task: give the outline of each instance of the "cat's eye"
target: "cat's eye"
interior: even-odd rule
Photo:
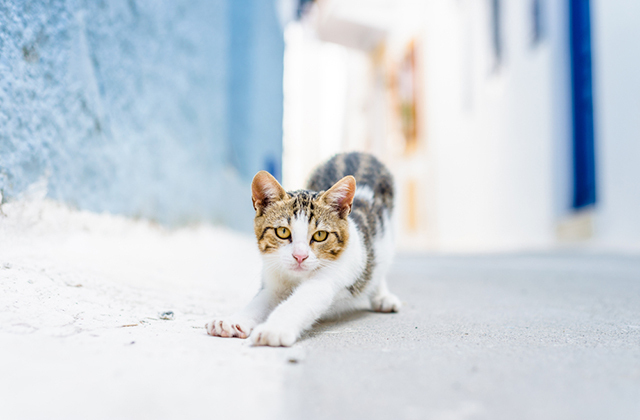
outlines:
[[[328,234],[327,231],[316,231],[313,236],[313,240],[317,242],[321,242],[327,239]]]
[[[288,239],[291,235],[291,233],[289,229],[285,227],[279,227],[275,229],[275,231],[277,236],[282,239]]]

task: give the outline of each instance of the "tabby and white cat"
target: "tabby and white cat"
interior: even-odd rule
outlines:
[[[393,236],[391,219],[393,208],[393,180],[388,170],[372,155],[361,153],[349,153],[335,156],[316,170],[311,176],[307,190],[286,192],[273,176],[264,171],[257,173],[252,182],[252,200],[256,212],[254,228],[263,261],[262,286],[255,298],[242,310],[232,316],[216,319],[206,325],[208,333],[212,336],[250,338],[253,345],[290,346],[319,319],[335,315],[352,309],[369,308],[381,312],[396,312],[401,308],[400,300],[388,291],[385,278],[393,253]]]

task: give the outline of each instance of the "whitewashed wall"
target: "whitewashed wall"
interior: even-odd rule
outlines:
[[[555,34],[551,32],[536,46],[531,45],[528,2],[503,2],[503,62],[496,68],[491,50],[488,2],[463,1],[459,2],[430,2],[425,45],[426,69],[427,139],[436,168],[435,191],[437,248],[445,250],[470,251],[547,247],[554,242],[554,152],[554,98],[552,88],[554,73],[552,60]]]
[[[592,2],[593,24],[595,106],[598,183],[598,204],[596,218],[596,234],[599,241],[608,246],[626,249],[640,249],[640,43],[640,2],[632,0],[621,1],[596,0]]]

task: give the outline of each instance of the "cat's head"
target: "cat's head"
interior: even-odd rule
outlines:
[[[286,192],[276,179],[267,172],[261,171],[254,178],[252,184],[252,200],[256,212],[254,227],[259,249],[263,256],[268,269],[287,272],[302,276],[325,266],[338,259],[345,249],[349,239],[349,231],[347,217],[350,213],[356,187],[355,177],[348,176],[340,180],[324,193],[305,190]]]

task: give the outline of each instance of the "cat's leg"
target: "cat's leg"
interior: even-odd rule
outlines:
[[[371,304],[374,311],[387,313],[392,312],[398,312],[402,305],[400,299],[389,291],[386,282],[386,278],[380,278],[376,289],[371,299]]]
[[[213,336],[247,338],[251,333],[255,326],[263,322],[267,317],[271,311],[278,303],[276,295],[268,288],[263,287],[245,308],[230,316],[215,319],[205,325],[208,334]]]
[[[377,264],[372,276],[374,290],[371,296],[371,306],[374,311],[387,313],[392,312],[398,312],[402,305],[400,299],[389,291],[386,281],[386,275],[391,265],[395,249],[393,237],[393,230],[394,222],[387,214],[385,221],[385,228],[381,236],[375,241],[375,254],[377,258]]]
[[[277,307],[270,315],[265,323],[257,326],[253,331],[250,338],[253,345],[278,346],[292,346],[303,331],[309,328],[328,310],[332,303],[336,292],[334,285],[329,279],[309,279],[298,286],[291,296]]]

